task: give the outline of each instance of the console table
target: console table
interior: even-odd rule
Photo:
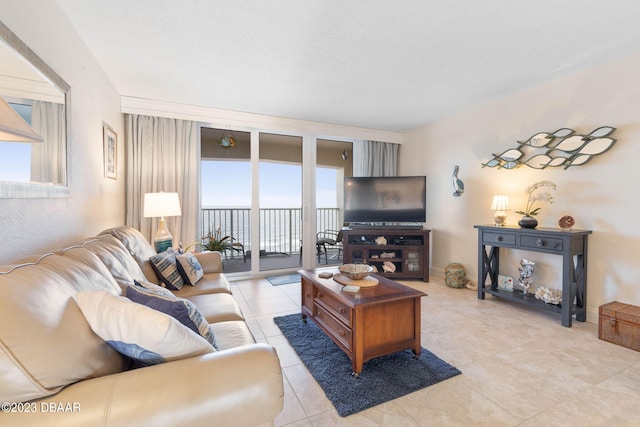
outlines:
[[[586,230],[566,230],[547,228],[526,229],[515,226],[498,227],[491,225],[476,225],[478,232],[478,299],[484,299],[486,292],[497,297],[519,302],[538,309],[560,313],[562,326],[571,327],[573,314],[578,321],[586,322],[587,272],[587,251],[588,235],[593,232]],[[560,306],[549,304],[537,299],[532,295],[515,290],[509,291],[498,289],[499,260],[500,248],[522,250],[552,254],[562,256],[562,301]],[[484,286],[488,275],[490,282],[490,287]]]

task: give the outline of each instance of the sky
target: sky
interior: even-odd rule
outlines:
[[[31,170],[31,144],[4,142],[0,142],[0,181],[26,182],[31,179],[30,168]],[[29,125],[31,122],[31,106],[13,103],[8,103]]]
[[[26,182],[30,181],[31,159],[31,144],[19,143],[0,142],[0,181]]]
[[[202,207],[251,207],[251,164],[247,161],[202,161]],[[260,178],[260,208],[298,208],[302,206],[302,166],[296,165],[261,162],[259,170]],[[336,191],[336,170],[331,168],[316,168],[317,197],[316,202],[318,208],[337,208]]]
[[[251,207],[251,167],[249,162],[241,161],[202,161],[202,207]],[[265,208],[300,208],[302,204],[302,166],[262,162],[260,166],[260,207]],[[26,182],[30,180],[30,161],[31,149],[30,144],[0,142],[0,181]],[[317,181],[316,202],[318,208],[337,208],[336,191],[336,170],[331,168],[317,168]]]

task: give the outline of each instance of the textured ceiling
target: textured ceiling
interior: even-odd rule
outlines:
[[[375,129],[403,131],[562,76],[640,51],[640,3],[636,0],[548,0],[526,1],[500,0],[313,0],[189,0],[56,0],[122,95]]]

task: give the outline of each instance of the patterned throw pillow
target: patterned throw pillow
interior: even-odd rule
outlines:
[[[177,264],[176,257],[178,253],[175,249],[170,248],[165,251],[151,257],[150,260],[152,266],[162,283],[168,288],[172,290],[178,290],[182,288],[184,284],[184,281],[177,268]]]
[[[204,317],[198,309],[191,301],[177,297],[167,290],[157,285],[147,282],[137,282],[133,285],[126,287],[125,296],[130,300],[162,312],[173,317],[190,329],[204,338],[213,346],[217,349],[214,334],[210,326]]]
[[[188,253],[176,256],[177,262],[177,266],[178,270],[183,278],[184,282],[191,285],[195,285],[203,276],[203,270],[201,265],[197,259],[194,254]]]
[[[136,367],[146,366],[198,355],[215,352],[214,347],[203,338],[170,316],[140,304],[135,303],[124,297],[114,295],[106,291],[82,291],[75,294],[75,299],[80,309],[93,331],[113,348],[124,355],[134,359]]]

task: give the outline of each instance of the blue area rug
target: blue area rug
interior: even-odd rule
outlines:
[[[266,277],[266,281],[267,280],[274,286],[276,286],[301,282],[301,276],[297,272],[293,274]]]
[[[371,360],[365,363],[359,377],[352,377],[352,364],[344,352],[311,321],[303,322],[300,314],[274,317],[275,322],[335,407],[340,416],[347,416],[397,398],[460,374],[458,370],[422,347],[420,358],[415,358],[410,350],[403,351]]]

